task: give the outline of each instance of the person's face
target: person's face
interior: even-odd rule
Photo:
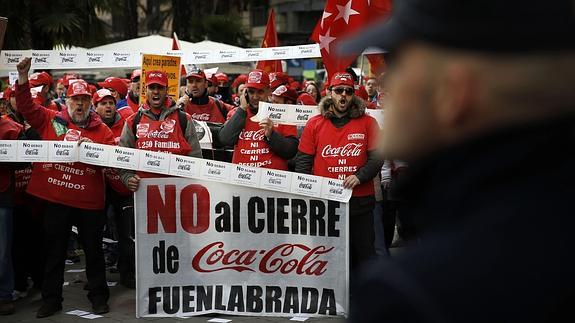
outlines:
[[[286,98],[284,97],[279,96],[275,95],[272,95],[272,103],[279,104],[287,104],[286,102]]]
[[[365,88],[369,96],[373,96],[373,95],[377,94],[377,81],[374,79],[369,79],[366,83]]]
[[[147,101],[151,108],[160,109],[162,108],[166,99],[167,93],[167,87],[157,84],[150,84],[147,88]]]
[[[64,85],[65,84],[59,83],[56,86],[56,87],[55,91],[58,98],[62,97],[66,90],[66,89]]]
[[[310,94],[315,100],[318,94],[316,87],[312,85],[307,85],[307,86],[305,90],[308,94]]]
[[[340,116],[346,114],[350,107],[352,99],[354,95],[354,91],[353,87],[341,85],[331,88],[331,96],[334,102],[335,110],[336,114]]]
[[[213,83],[208,83],[208,94],[210,95],[214,95],[217,91],[218,87],[212,84]]]
[[[204,93],[207,87],[207,83],[205,79],[201,78],[200,78],[191,77],[187,79],[187,89],[190,94],[194,97],[201,97]]]
[[[78,95],[68,98],[67,102],[68,106],[68,112],[71,118],[74,123],[84,123],[87,119],[89,115],[89,111],[91,104],[91,99],[89,95]]]
[[[406,46],[398,53],[397,60],[392,63],[386,73],[384,86],[386,90],[386,108],[381,145],[382,151],[388,158],[409,159],[415,157],[425,152],[433,147],[438,127],[437,118],[433,109],[433,95],[435,82],[433,76],[436,72],[433,66],[432,58],[425,48],[414,46]]]
[[[115,89],[111,88],[107,88],[112,94],[117,101],[121,99],[120,96],[120,95]]]
[[[249,97],[249,104],[251,108],[253,111],[257,111],[259,108],[259,102],[267,102],[268,99],[270,95],[270,88],[268,87],[261,89],[251,88],[251,87],[246,89],[247,92]]]
[[[116,111],[116,107],[114,99],[110,97],[106,97],[96,104],[96,113],[98,113],[103,120],[111,120],[115,117]]]
[[[140,80],[139,78],[135,78],[130,84],[130,91],[135,94],[138,95],[139,95],[140,91]]]
[[[1,100],[0,101],[0,114],[3,115],[7,114],[9,113],[8,106],[8,100],[3,99]]]

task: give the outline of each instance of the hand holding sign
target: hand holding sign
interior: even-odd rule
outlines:
[[[274,125],[272,121],[268,118],[264,119],[259,122],[259,126],[264,130],[264,134],[267,139],[270,139],[274,129]]]

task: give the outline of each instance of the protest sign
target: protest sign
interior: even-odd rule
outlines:
[[[154,70],[159,70],[165,72],[168,78],[168,95],[172,97],[176,101],[179,97],[179,91],[180,69],[181,58],[177,56],[159,55],[147,54],[142,54],[142,62],[141,69],[142,73],[140,79],[140,102],[146,102],[146,88],[145,84],[146,80],[146,72]]]
[[[345,315],[348,311],[348,205],[344,203],[246,187],[239,191],[229,184],[186,179],[143,179],[135,196],[137,263],[137,298],[136,311],[138,317],[191,316],[212,313],[263,316],[293,316],[300,313],[309,316],[330,316]]]
[[[264,119],[268,118],[277,124],[300,126],[304,126],[311,117],[320,114],[319,110],[317,106],[296,105],[284,104],[275,104],[260,101],[259,104],[258,113],[251,118],[251,121],[258,122]]]

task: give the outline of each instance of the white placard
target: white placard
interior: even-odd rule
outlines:
[[[57,61],[56,62],[57,57],[55,56],[55,52],[50,50],[36,50],[31,52],[31,56],[32,60],[31,63],[34,68],[46,68],[54,65]]]
[[[260,179],[261,173],[261,169],[254,167],[247,166],[241,165],[234,165],[231,170],[230,182],[235,184],[240,185],[252,187],[258,187]]]
[[[326,198],[332,200],[344,202],[348,202],[352,194],[353,190],[344,188],[343,185],[343,180],[327,178],[322,178],[323,183],[322,184],[322,190],[321,194],[322,198]]]
[[[374,118],[377,122],[380,128],[383,128],[384,112],[384,110],[382,109],[366,109],[365,111],[367,115],[368,115]]]
[[[0,142],[0,162],[15,162],[17,161],[17,157],[18,141],[10,141],[7,140]]]
[[[258,113],[251,118],[251,121],[258,122],[266,118],[271,119],[274,123],[279,124],[299,126],[305,126],[308,120],[314,116],[320,114],[319,110],[317,106],[292,105],[284,104],[274,104],[260,101],[259,106]]]
[[[49,142],[45,141],[19,141],[18,143],[17,160],[24,162],[48,162],[48,152]]]
[[[202,160],[200,159],[187,156],[175,155],[172,154],[170,157],[170,161],[169,174],[173,176],[177,176],[191,178],[199,178],[199,170],[200,164]]]
[[[270,190],[286,192],[290,192],[292,176],[292,173],[286,171],[282,171],[270,169],[262,169],[261,177],[260,182],[260,188],[270,189]]]
[[[48,141],[49,145],[48,154],[48,162],[73,162],[78,161],[78,146],[76,142],[56,141]]]
[[[122,147],[114,147],[110,150],[109,157],[109,166],[113,167],[133,170],[137,170],[139,166],[139,159],[141,151],[137,149]]]
[[[78,158],[80,162],[95,165],[104,166],[108,166],[108,158],[110,146],[100,144],[90,143],[85,142],[81,144],[78,155],[80,157]]]
[[[318,197],[321,195],[322,179],[321,177],[311,175],[303,174],[294,174],[292,177],[291,191],[290,192],[294,194],[300,194],[308,196]]]
[[[161,174],[169,174],[170,158],[169,154],[147,151],[143,151],[140,155],[140,163],[138,169],[143,171]]]
[[[203,160],[200,169],[200,178],[203,179],[226,183],[229,181],[230,173],[230,169],[232,168],[232,164],[227,163],[218,161],[210,160]]]

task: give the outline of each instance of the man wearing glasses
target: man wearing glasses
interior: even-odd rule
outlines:
[[[240,97],[240,106],[228,114],[228,120],[224,125],[219,134],[219,139],[224,146],[234,146],[232,162],[248,166],[288,170],[288,159],[293,158],[297,152],[298,143],[296,126],[291,126],[274,124],[270,119],[264,119],[258,123],[250,119],[257,114],[260,102],[268,102],[271,93],[269,75],[261,70],[253,70],[248,77],[245,94]]]
[[[378,130],[377,122],[371,117],[365,114],[365,102],[355,95],[353,77],[348,73],[335,73],[330,82],[331,97],[324,98],[319,104],[321,114],[313,117],[307,123],[302,135],[296,160],[295,172],[304,173],[333,178],[344,179],[343,186],[353,190],[352,197],[349,202],[350,222],[350,237],[351,269],[355,269],[375,254],[374,244],[373,211],[375,204],[373,180],[382,166],[383,160],[376,154]]]

